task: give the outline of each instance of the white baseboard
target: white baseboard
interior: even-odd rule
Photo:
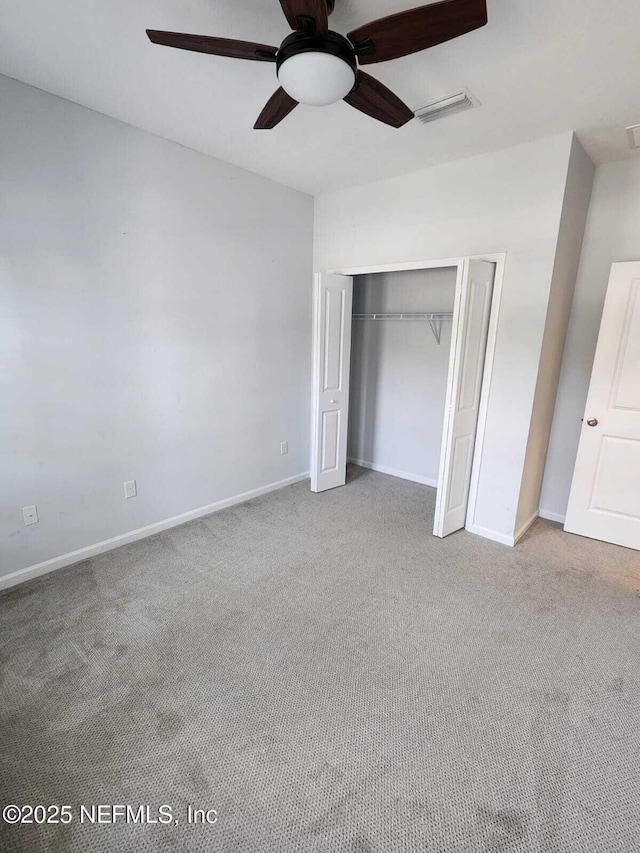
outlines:
[[[247,501],[251,499],[302,481],[309,477],[309,473],[305,472],[280,481],[248,491],[146,526],[31,566],[20,569],[4,576],[0,576],[0,590],[5,589],[53,571],[93,557],[116,548],[148,537],[185,523]]]
[[[486,528],[476,524],[466,527],[467,531],[491,540],[511,547],[515,546],[538,518],[538,512],[534,512],[529,519],[521,525],[513,535],[506,534]]]
[[[466,526],[467,531],[474,534],[508,546],[513,547],[515,543],[514,536],[501,533],[481,526],[476,524],[470,526]]]
[[[517,544],[537,519],[539,515],[539,511],[536,510],[518,529],[514,534],[514,545]]]
[[[549,510],[545,510],[541,508],[539,511],[539,515],[541,518],[564,524],[566,519],[566,515],[554,512]]]
[[[403,471],[386,466],[380,465],[363,460],[349,457],[347,461],[358,466],[403,479],[434,487],[437,487],[438,482],[437,479],[429,478],[408,472]]]

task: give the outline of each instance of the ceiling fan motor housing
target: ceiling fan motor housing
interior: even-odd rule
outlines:
[[[331,30],[324,35],[296,30],[282,42],[277,54],[277,74],[281,85],[289,95],[299,102],[318,106],[336,102],[344,98],[355,87],[357,66],[355,50],[347,38]]]

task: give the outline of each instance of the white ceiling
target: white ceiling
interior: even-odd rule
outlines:
[[[366,68],[415,108],[468,86],[483,106],[424,126],[415,121],[399,130],[388,128],[341,103],[325,108],[299,107],[273,131],[253,131],[254,119],[277,86],[274,65],[197,54],[153,45],[146,40],[145,27],[252,40],[277,45],[290,32],[277,0],[46,0],[0,0],[0,72],[151,132],[303,190],[314,193],[373,180],[575,129],[596,163],[640,155],[629,150],[623,127],[640,123],[640,49],[640,2],[629,0],[488,0],[489,22],[485,28],[419,54]],[[344,33],[357,25],[419,4],[419,0],[337,0],[330,27]]]

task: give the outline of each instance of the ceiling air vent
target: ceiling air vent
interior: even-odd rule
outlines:
[[[629,142],[630,148],[640,148],[640,124],[635,126],[627,127],[626,130]]]
[[[438,100],[431,103],[415,111],[415,116],[420,122],[425,124],[444,117],[448,115],[480,105],[478,101],[467,88],[460,92]]]

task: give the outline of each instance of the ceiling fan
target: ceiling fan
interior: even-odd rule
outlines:
[[[399,129],[414,117],[412,110],[387,87],[361,70],[358,66],[396,59],[447,41],[483,26],[487,23],[486,0],[444,0],[379,19],[349,32],[346,37],[329,30],[328,17],[335,7],[335,0],[280,0],[280,4],[293,33],[286,37],[279,47],[237,40],[153,30],[145,31],[153,43],[198,52],[249,60],[275,63],[280,87],[269,100],[254,125],[254,129],[272,129],[300,103],[318,106],[334,103],[342,99],[355,108],[380,121]]]

